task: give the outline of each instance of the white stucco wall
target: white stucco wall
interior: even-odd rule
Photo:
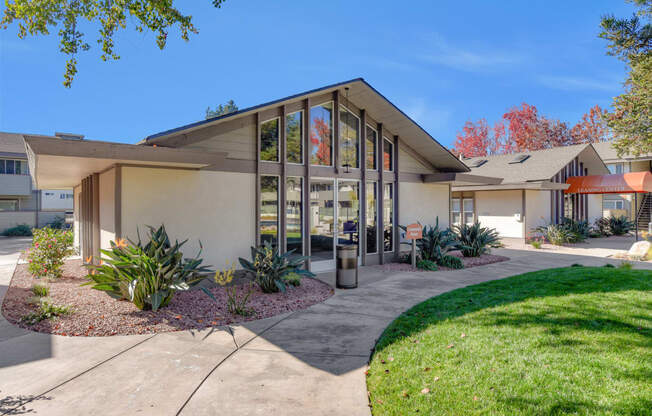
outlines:
[[[602,205],[603,195],[601,194],[590,194],[587,196],[588,204],[588,220],[590,224],[594,223],[596,219],[603,217]]]
[[[550,191],[526,190],[526,210],[525,214],[526,228],[526,234],[531,233],[532,229],[540,226],[549,224],[551,221],[551,196]]]
[[[73,220],[74,247],[78,250],[80,250],[80,205],[81,185],[77,185],[73,190],[74,205]]]
[[[449,224],[449,211],[450,207],[449,196],[449,186],[444,184],[433,184],[406,182],[401,182],[399,186],[399,225],[406,225],[411,223],[418,222],[424,225],[434,225],[438,216],[440,227],[446,228]]]
[[[516,220],[514,214],[519,212],[522,216],[522,199],[521,190],[507,190],[505,191],[479,191],[475,192],[476,211],[479,222],[485,227],[495,228],[500,235],[504,237],[509,237],[524,238],[523,231],[523,223]]]
[[[100,240],[102,248],[110,248],[110,241],[115,241],[115,169],[111,169],[99,175],[99,191],[100,205],[99,209],[100,223]]]
[[[255,178],[253,174],[149,168],[122,167],[122,235],[135,240],[138,226],[142,236],[146,231],[145,225],[158,226],[164,223],[171,238],[181,240],[189,239],[184,248],[184,255],[194,256],[199,248],[200,239],[204,249],[202,255],[205,264],[220,268],[226,266],[227,261],[237,263],[238,257],[250,257],[250,249],[255,239]]]

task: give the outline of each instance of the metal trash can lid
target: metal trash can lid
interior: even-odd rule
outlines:
[[[356,244],[350,245],[346,245],[338,244],[337,246],[337,250],[357,250],[357,246]]]

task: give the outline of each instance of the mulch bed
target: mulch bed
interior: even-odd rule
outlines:
[[[448,254],[461,258],[464,268],[469,268],[484,265],[501,262],[509,260],[509,258],[504,256],[488,254],[484,254],[478,257],[463,257],[460,252],[456,251]],[[414,268],[408,263],[385,263],[387,264],[372,266],[387,272],[423,272],[424,270]],[[445,267],[439,266],[440,271],[456,270]]]
[[[133,304],[127,301],[113,299],[104,292],[92,289],[88,286],[79,286],[87,281],[84,277],[86,273],[80,260],[70,260],[65,263],[63,277],[53,281],[33,278],[27,269],[27,264],[18,264],[2,306],[2,312],[7,320],[18,326],[40,332],[72,336],[99,336],[143,334],[203,328],[255,320],[305,308],[325,300],[333,294],[332,288],[317,279],[303,278],[301,286],[289,289],[284,293],[264,294],[256,285],[247,306],[253,310],[252,315],[245,317],[230,314],[226,309],[226,294],[224,288],[212,284],[208,287],[217,299],[218,304],[197,288],[177,293],[168,306],[155,312],[138,310]],[[49,297],[55,305],[70,305],[74,311],[71,315],[58,317],[53,320],[45,320],[31,326],[21,321],[22,317],[37,309],[30,301],[33,296],[31,288],[35,283],[46,284],[50,289]],[[246,285],[237,285],[241,294]]]

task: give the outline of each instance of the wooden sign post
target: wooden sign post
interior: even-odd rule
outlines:
[[[417,223],[413,223],[406,227],[406,239],[412,239],[412,252],[411,259],[412,267],[416,269],[416,240],[421,239],[422,237],[422,229],[421,225]]]

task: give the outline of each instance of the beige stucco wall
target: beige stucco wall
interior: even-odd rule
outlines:
[[[99,175],[99,191],[100,205],[99,209],[100,223],[100,241],[102,249],[110,247],[110,241],[115,241],[115,168],[107,171]]]
[[[603,214],[602,206],[603,196],[602,194],[587,194],[588,208],[588,220],[590,224],[594,223],[596,219],[601,218]]]
[[[223,268],[227,262],[237,262],[239,256],[249,257],[250,253],[249,249],[255,239],[255,174],[236,173],[149,168],[122,167],[122,235],[135,240],[137,226],[143,235],[146,230],[145,225],[158,226],[164,223],[171,238],[181,240],[189,239],[184,248],[184,255],[194,256],[199,248],[200,239],[204,249],[202,256],[205,264]]]
[[[551,221],[551,214],[550,210],[551,196],[550,191],[526,190],[526,210],[525,214],[526,228],[526,234],[531,232],[536,227],[549,224]]]
[[[399,186],[399,225],[405,225],[416,222],[419,222],[424,225],[434,225],[438,216],[440,227],[448,228],[449,222],[449,211],[450,207],[449,196],[449,186],[444,184],[431,184],[407,182],[401,182]]]
[[[9,228],[22,224],[26,224],[33,227],[35,223],[35,212],[31,211],[0,211],[0,233]]]
[[[495,228],[502,237],[509,237],[524,238],[522,221],[517,221],[514,215],[516,213],[522,214],[522,199],[521,190],[507,190],[505,191],[479,191],[475,193],[476,212],[479,222],[486,227]]]

